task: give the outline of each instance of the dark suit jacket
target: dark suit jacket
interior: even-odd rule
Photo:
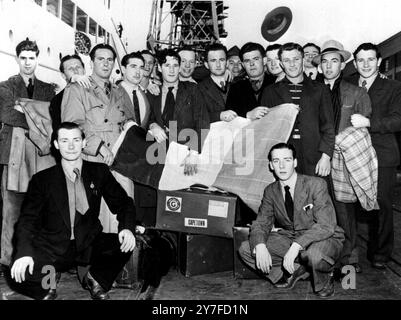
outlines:
[[[54,96],[50,103],[49,110],[50,115],[52,120],[52,124],[53,132],[60,126],[61,122],[61,105],[63,97],[64,92],[64,88],[63,90],[59,92],[56,96]]]
[[[179,82],[177,93],[173,120],[177,121],[177,134],[180,135],[180,132],[184,129],[194,129],[198,137],[188,137],[185,135],[185,140],[178,139],[178,142],[183,143],[190,143],[191,149],[200,151],[206,136],[204,132],[201,136],[202,129],[210,129],[210,123],[209,116],[205,105],[204,100],[197,87],[197,85],[191,82]],[[162,104],[162,93],[156,96],[151,94],[148,91],[147,95],[151,108],[150,124],[155,122],[163,128],[163,124],[161,108]]]
[[[28,130],[28,126],[24,114],[14,109],[15,103],[19,98],[28,98],[27,89],[21,75],[16,75],[11,77],[7,80],[0,83],[0,121],[1,125],[0,130],[0,164],[8,164],[11,144],[12,130],[13,127],[21,127]],[[34,90],[32,100],[51,101],[55,94],[53,85],[43,82],[36,78],[34,79]]]
[[[24,200],[21,209],[21,214],[15,228],[15,259],[25,256],[33,256],[35,249],[39,247],[51,257],[60,257],[65,253],[70,243],[71,231],[69,205],[66,179],[61,164],[57,165],[36,174],[32,177]],[[119,230],[128,229],[134,232],[135,226],[135,211],[132,199],[128,197],[126,193],[114,178],[107,166],[103,164],[83,161],[82,176],[90,209],[83,215],[76,213],[74,225],[74,235],[78,252],[83,262],[88,262],[90,257],[90,246],[95,237],[103,230],[98,217],[101,199],[103,196],[112,213],[117,214],[118,225]]]
[[[370,128],[368,128],[371,136],[373,146],[377,154],[378,160],[379,167],[396,167],[400,162],[400,154],[396,138],[394,133],[401,131],[401,82],[388,79],[382,79],[378,76],[368,91],[372,106],[372,115],[370,121]],[[359,75],[347,79],[353,84],[358,86]]]
[[[249,79],[244,79],[232,84],[229,91],[226,103],[226,109],[235,111],[238,115],[242,117],[246,117],[246,113],[258,106],[261,106],[261,102],[263,90],[268,86],[275,83],[276,77],[266,74],[265,74],[260,93],[257,100],[256,98]]]
[[[304,249],[314,242],[325,240],[331,237],[343,239],[343,230],[337,226],[335,210],[328,192],[327,185],[322,178],[298,174],[294,192],[294,222],[292,223],[287,214],[281,187],[279,181],[274,182],[265,188],[262,200],[256,220],[252,223],[250,235],[251,253],[258,243],[266,243],[273,225],[277,228],[283,228],[283,231],[290,233],[295,232],[295,242],[301,245]],[[304,207],[310,204],[314,205],[312,209],[304,210]]]
[[[298,115],[299,127],[301,138],[301,142],[303,153],[305,173],[310,175],[314,175],[315,167],[323,152],[332,157],[335,139],[333,112],[331,97],[329,89],[324,85],[318,82],[312,80],[304,76],[302,95],[299,104],[301,109]],[[270,108],[285,103],[293,103],[287,85],[289,80],[285,77],[283,80],[265,88],[262,95],[261,104]]]
[[[130,118],[136,120],[135,117],[134,105],[133,104],[130,97],[127,92],[121,84],[118,87],[118,92],[120,96],[120,99],[122,99],[122,105],[126,114],[127,118]],[[143,98],[145,102],[145,114],[140,126],[146,130],[147,130],[150,123],[149,122],[151,111],[149,103],[146,95],[142,90],[138,89],[137,91],[137,95],[141,95]]]
[[[211,77],[210,76],[198,84],[198,90],[201,92],[205,102],[207,110],[209,114],[211,124],[213,122],[220,121],[220,113],[226,110],[225,106],[226,102],[226,98],[225,94],[221,91],[219,89]]]

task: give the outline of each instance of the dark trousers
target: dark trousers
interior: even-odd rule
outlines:
[[[36,248],[33,258],[34,266],[32,276],[26,269],[25,277],[25,281],[21,283],[17,283],[11,279],[11,288],[20,293],[35,299],[42,299],[48,292],[50,288],[45,284],[49,284],[49,270],[47,266],[53,267],[56,272],[62,272],[67,270],[74,266],[78,265],[77,260],[78,255],[75,245],[75,241],[71,241],[69,248],[64,255],[54,258],[40,248]],[[129,259],[132,252],[126,253],[121,252],[120,245],[117,234],[107,233],[100,233],[95,239],[92,245],[92,251],[89,270],[94,279],[101,285],[104,290],[109,291],[115,279]]]
[[[0,193],[0,238],[1,240],[2,233],[2,223],[3,217],[2,213],[3,209],[3,198],[1,192]],[[3,169],[4,165],[0,164],[0,176],[1,177],[2,177]],[[3,180],[0,177],[0,190],[1,190],[1,180]],[[0,242],[0,253],[1,253],[1,241]],[[0,254],[0,258],[1,258],[1,254]]]
[[[299,264],[306,264],[312,272],[314,287],[316,292],[322,290],[341,252],[342,246],[342,239],[337,239],[332,237],[325,240],[313,243],[306,248],[306,250],[301,251],[295,262]],[[272,259],[272,267],[267,277],[272,283],[276,283],[283,275],[285,271],[283,267],[283,258],[287,252],[296,237],[285,231],[271,232],[267,241],[266,245]],[[239,250],[240,257],[252,269],[257,271],[255,257],[250,251],[249,241],[244,241]]]
[[[378,167],[378,202],[380,209],[365,213],[372,216],[369,225],[369,235],[368,258],[373,261],[387,262],[390,258],[393,250],[394,242],[393,217],[393,211],[392,207],[393,201],[393,195],[396,179],[396,167]]]

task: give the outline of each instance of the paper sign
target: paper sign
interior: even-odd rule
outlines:
[[[208,215],[211,216],[219,217],[223,218],[227,218],[228,214],[228,207],[229,203],[224,201],[209,200]]]

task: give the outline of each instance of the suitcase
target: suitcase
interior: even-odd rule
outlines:
[[[179,266],[181,273],[188,277],[196,275],[208,274],[218,272],[229,271],[233,270],[233,240],[227,238],[201,235],[187,234],[181,233],[179,240]]]
[[[258,279],[260,278],[257,273],[247,266],[242,260],[239,255],[238,251],[243,241],[249,240],[249,236],[250,228],[248,227],[233,227],[234,242],[233,246],[234,250],[233,254],[234,258],[234,279]]]
[[[222,191],[213,191],[192,188],[188,189],[171,191],[159,190],[157,197],[157,215],[155,228],[163,230],[206,235],[232,238],[232,228],[235,224],[236,213],[238,209],[237,202],[238,199],[236,195]]]

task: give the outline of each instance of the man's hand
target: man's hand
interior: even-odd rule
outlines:
[[[249,119],[254,120],[259,119],[263,117],[269,112],[269,108],[263,106],[259,106],[248,112],[247,111],[246,117]]]
[[[84,75],[80,75],[74,74],[71,78],[71,83],[77,83],[82,87],[86,88],[87,89],[91,87],[91,83],[88,76]]]
[[[265,244],[261,243],[255,246],[256,253],[256,264],[257,268],[261,270],[264,273],[269,273],[272,266],[272,261],[271,256]]]
[[[103,162],[109,166],[111,166],[114,160],[114,156],[111,150],[109,149],[104,145],[102,145],[99,152],[103,158]]]
[[[353,127],[358,128],[366,127],[370,127],[370,121],[369,119],[365,117],[360,114],[353,114],[351,117],[351,122],[353,126]]]
[[[225,72],[224,78],[225,78],[227,82],[231,82],[232,81],[234,77],[231,71],[227,68]]]
[[[285,78],[285,74],[283,71],[276,79],[275,83],[277,83],[284,79]]]
[[[32,257],[28,256],[24,256],[16,260],[13,265],[11,269],[11,278],[16,279],[14,280],[18,283],[25,281],[25,275],[26,269],[29,265],[29,274],[33,275],[33,270],[34,262]]]
[[[160,87],[156,84],[151,81],[150,80],[147,88],[147,92],[148,91],[152,94],[156,96],[158,96],[160,93]]]
[[[301,246],[297,243],[294,242],[289,249],[285,255],[283,261],[283,267],[291,274],[293,274],[295,270],[294,266],[294,262],[298,255],[301,248]]]
[[[331,170],[331,165],[330,158],[327,154],[323,153],[319,161],[316,166],[315,173],[320,176],[328,176]]]
[[[125,230],[120,231],[118,235],[119,237],[119,241],[121,244],[120,249],[122,252],[126,252],[133,251],[136,245],[136,241],[135,237],[131,231],[127,229],[123,229]]]
[[[235,112],[231,110],[225,110],[227,111],[222,111],[220,114],[220,120],[223,121],[229,122],[233,120],[237,116],[236,112]]]
[[[197,153],[196,151],[190,151],[190,152],[185,158],[181,166],[184,166],[184,175],[188,175],[191,176],[197,173],[198,154]]]
[[[156,140],[159,144],[160,143],[164,142],[167,138],[167,137],[166,133],[163,128],[160,127],[157,123],[153,123],[152,126],[153,127],[149,130],[152,135]]]

